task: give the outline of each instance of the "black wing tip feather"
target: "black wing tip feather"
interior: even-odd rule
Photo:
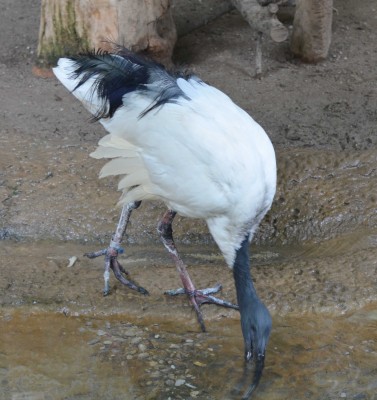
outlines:
[[[111,118],[120,107],[124,105],[123,97],[129,93],[134,92],[143,93],[151,99],[151,104],[145,110],[140,113],[139,118],[143,117],[151,111],[161,107],[167,103],[176,103],[179,98],[189,99],[176,83],[178,78],[188,79],[192,76],[181,72],[170,72],[161,64],[143,54],[138,54],[120,45],[114,45],[114,51],[110,52],[102,49],[95,49],[69,58],[76,64],[72,77],[79,80],[74,90],[86,83],[91,78],[95,79],[92,90],[104,101],[103,105],[93,117],[95,121],[105,118]],[[153,91],[150,85],[154,86]]]

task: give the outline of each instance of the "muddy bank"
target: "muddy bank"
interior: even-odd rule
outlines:
[[[178,288],[181,283],[173,265],[162,244],[145,247],[132,244],[125,246],[126,254],[119,258],[133,280],[150,292],[152,296],[142,296],[123,287],[112,277],[111,297],[102,297],[102,277],[103,259],[90,260],[82,256],[86,252],[98,249],[92,246],[75,244],[71,242],[23,242],[1,241],[0,245],[2,268],[0,279],[1,296],[0,303],[3,307],[40,306],[49,311],[84,314],[113,314],[126,312],[130,315],[146,317],[156,315],[171,322],[178,319],[190,318],[190,324],[196,322],[185,297],[169,298],[163,295],[164,290]],[[309,312],[337,314],[349,312],[377,300],[376,286],[377,282],[377,232],[364,230],[355,234],[334,239],[321,244],[309,243],[303,246],[276,246],[272,247],[254,246],[251,261],[253,276],[260,295],[274,315],[283,315],[292,312],[298,314]],[[210,287],[219,282],[223,285],[222,296],[232,302],[236,300],[232,273],[226,266],[217,248],[211,245],[181,245],[183,256],[188,265],[194,281],[201,287]],[[206,307],[206,318],[211,320],[225,317],[237,317],[237,312],[215,307]],[[68,258],[75,256],[79,259],[73,267],[68,267]]]
[[[31,238],[35,239],[74,240],[106,243],[115,228],[120,210],[116,206],[119,196],[116,179],[98,180],[97,175],[104,162],[90,159],[87,155],[96,147],[92,140],[74,144],[68,139],[55,140],[49,139],[42,144],[39,139],[28,140],[14,132],[11,137],[0,139],[5,147],[12,146],[12,151],[5,151],[0,159],[0,216],[0,237],[18,239]],[[372,228],[377,225],[377,197],[372,188],[377,186],[377,150],[351,151],[300,149],[278,149],[278,186],[273,207],[259,229],[255,242],[259,244],[290,244],[313,239],[324,240],[365,228]],[[158,242],[156,226],[165,209],[161,203],[146,203],[133,213],[128,234],[129,241],[135,243]],[[174,225],[177,240],[184,243],[208,243],[212,240],[203,221],[176,218]]]
[[[371,189],[376,183],[376,154],[377,98],[373,84],[375,80],[377,10],[368,1],[355,7],[352,1],[338,1],[335,5],[333,42],[329,59],[319,65],[303,65],[290,57],[287,43],[278,45],[265,41],[263,49],[265,72],[262,80],[253,79],[254,45],[249,27],[236,12],[232,12],[181,38],[178,43],[175,56],[177,63],[184,64],[207,81],[225,91],[267,130],[276,148],[279,172],[278,192],[271,212],[258,234],[257,243],[290,243],[313,239],[323,240],[356,230],[363,226],[372,227],[376,225],[375,197]],[[29,17],[20,16],[18,8],[6,0],[1,25],[3,33],[17,29],[12,43],[6,43],[0,55],[0,82],[2,94],[0,101],[0,237],[97,241],[108,241],[118,217],[115,207],[118,197],[115,180],[98,181],[96,177],[102,164],[87,157],[105,131],[98,125],[89,123],[89,116],[70,94],[53,79],[36,78],[31,74],[38,31],[38,1],[31,2]],[[155,226],[164,209],[161,205],[151,204],[134,213],[132,226],[129,233],[130,240],[138,242],[156,241]],[[199,243],[211,240],[202,221],[176,220],[177,240],[187,243]]]

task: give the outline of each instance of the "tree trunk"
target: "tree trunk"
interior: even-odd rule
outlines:
[[[136,52],[147,52],[162,62],[169,62],[171,57],[176,38],[176,29],[171,15],[170,0],[145,0],[141,1],[129,0],[42,0],[38,52],[39,64],[43,66],[53,65],[59,57],[76,54],[83,51],[101,48],[105,50],[110,50],[113,43],[123,45]]]
[[[297,3],[293,26],[293,31],[291,45],[292,52],[297,56],[308,62],[317,62],[326,59],[331,41],[331,37],[333,5],[333,0],[298,0]]]

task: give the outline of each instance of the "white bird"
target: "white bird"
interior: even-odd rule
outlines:
[[[108,249],[88,254],[89,258],[105,254],[105,294],[109,294],[109,269],[125,285],[147,295],[146,290],[125,278],[122,273],[126,273],[117,260],[120,244],[132,211],[144,200],[162,200],[168,208],[157,228],[162,241],[174,260],[182,281],[184,288],[169,294],[186,293],[195,309],[201,326],[205,330],[200,307],[201,303],[212,303],[228,307],[238,307],[211,295],[221,287],[200,290],[196,289],[175,246],[172,233],[172,222],[176,213],[186,217],[204,219],[228,266],[233,269],[245,348],[245,357],[248,362],[256,355],[256,368],[253,381],[245,395],[249,397],[257,385],[263,369],[265,352],[271,329],[271,316],[257,295],[250,275],[249,244],[260,222],[272,204],[276,185],[276,163],[274,149],[265,131],[225,94],[196,77],[170,73],[159,64],[119,47],[114,54],[101,51],[75,57],[60,59],[54,73],[66,88],[76,96],[109,133],[100,140],[98,147],[91,157],[111,159],[101,170],[100,177],[121,175],[118,188],[123,192],[119,202],[123,207],[119,223]]]

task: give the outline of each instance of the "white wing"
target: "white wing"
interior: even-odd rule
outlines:
[[[123,204],[131,201],[157,198],[163,200],[168,207],[185,216],[206,219],[210,230],[231,267],[235,252],[247,232],[252,232],[270,206],[275,192],[276,178],[276,168],[274,150],[265,132],[250,116],[237,106],[222,92],[196,79],[180,79],[176,83],[186,96],[149,112],[140,119],[140,114],[150,106],[150,99],[137,92],[128,93],[123,98],[124,106],[118,108],[112,118],[100,119],[101,123],[110,134],[99,142],[99,148],[91,155],[97,158],[113,158],[102,170],[101,176],[123,175],[118,187],[124,192],[119,203]],[[89,80],[73,93],[93,113],[103,105],[93,91]],[[54,72],[66,87],[72,91],[77,83],[71,78],[69,61],[61,60]]]

